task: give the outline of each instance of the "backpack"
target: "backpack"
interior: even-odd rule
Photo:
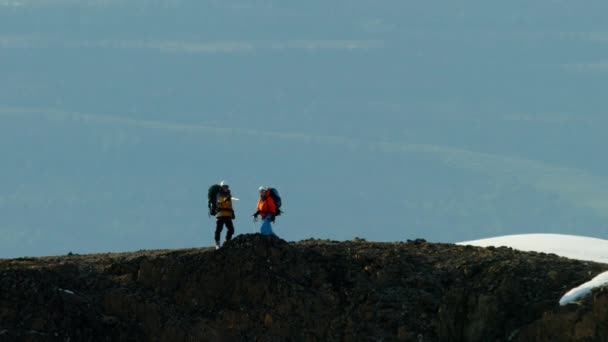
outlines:
[[[217,204],[216,199],[221,187],[219,184],[215,184],[211,186],[210,186],[208,190],[208,201],[209,215],[214,216],[217,212]]]
[[[279,193],[277,189],[273,188],[268,188],[269,193],[270,195],[273,199],[275,203],[276,207],[276,212],[275,216],[277,216],[281,215],[282,211],[283,210],[280,210],[282,204],[282,200]]]

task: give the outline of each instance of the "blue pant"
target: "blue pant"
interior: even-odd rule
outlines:
[[[276,236],[272,229],[270,216],[263,219],[260,228],[260,233],[263,235],[271,235]]]

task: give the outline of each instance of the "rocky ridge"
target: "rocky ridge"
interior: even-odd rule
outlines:
[[[388,243],[370,242],[360,239],[349,241],[309,240],[294,242],[254,234],[239,236],[218,250],[207,248],[11,259],[0,260],[0,341],[289,341],[608,341],[608,292],[600,288],[579,303],[560,307],[557,301],[564,293],[608,269],[608,265],[567,259],[552,254],[519,252],[508,248],[484,248],[434,243],[418,240]]]

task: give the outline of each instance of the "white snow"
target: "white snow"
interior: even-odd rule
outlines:
[[[523,234],[519,235],[513,235],[490,238],[472,241],[468,241],[457,243],[460,245],[470,245],[483,247],[494,246],[504,246],[523,251],[532,251],[550,253],[573,259],[594,261],[604,263],[608,263],[608,240],[595,238],[571,235],[553,234]]]
[[[522,234],[518,235],[511,235],[456,243],[460,245],[470,245],[484,247],[492,246],[499,247],[504,246],[523,251],[530,251],[550,253],[573,259],[592,261],[603,263],[608,263],[608,240],[581,236],[557,234]],[[595,288],[603,286],[608,284],[608,272],[604,272],[587,282],[567,292],[560,300],[560,305],[565,305],[574,302],[590,293]]]
[[[559,301],[560,305],[565,305],[574,302],[583,297],[591,293],[594,288],[603,286],[608,284],[608,271],[600,274],[594,278],[590,281],[583,284],[571,290],[564,295]]]
[[[74,295],[74,292],[70,290],[59,288],[58,290],[65,293],[69,294]]]

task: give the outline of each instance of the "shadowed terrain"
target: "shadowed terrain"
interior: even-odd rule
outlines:
[[[542,341],[571,340],[601,341],[607,337],[608,311],[604,309],[608,297],[603,290],[596,291],[581,303],[559,308],[558,300],[567,291],[608,268],[603,264],[566,259],[552,254],[519,252],[508,248],[486,248],[430,243],[423,240],[381,243],[357,239],[351,241],[307,240],[291,242],[256,234],[239,236],[217,251],[207,248],[147,251],[110,254],[71,255],[0,260],[0,341],[196,341],[219,340],[278,341],[286,340],[323,341],[401,340],[406,341]]]

